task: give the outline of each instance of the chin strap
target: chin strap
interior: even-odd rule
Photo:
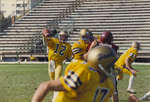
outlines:
[[[98,64],[98,66],[104,73],[107,77],[113,78],[114,76],[112,72],[113,72],[112,66],[111,68],[111,72],[110,73],[106,71],[102,65],[100,64]]]
[[[111,67],[110,68],[110,73],[106,71],[102,65],[100,64],[98,64],[98,66],[104,73],[107,77],[111,78],[111,79],[113,82],[115,88],[115,92],[114,93],[118,95],[117,83],[116,78],[116,74],[115,70],[113,66]]]

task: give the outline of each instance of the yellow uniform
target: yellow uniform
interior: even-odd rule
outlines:
[[[73,44],[72,47],[73,58],[77,60],[83,60],[83,55],[87,52],[88,48],[87,50],[88,44],[86,43],[82,40],[79,40]]]
[[[58,63],[62,63],[66,58],[70,58],[72,54],[71,47],[72,46],[68,43],[61,42],[56,38],[51,38],[48,42],[48,46],[49,50],[48,57],[49,60],[53,60]]]
[[[95,35],[94,37],[99,41],[101,37],[100,35]]]
[[[123,72],[128,74],[131,75],[132,75],[132,74],[126,66],[125,61],[128,57],[129,61],[130,64],[134,62],[136,58],[137,54],[137,50],[134,48],[133,47],[129,48],[124,54],[122,54],[116,62],[115,64],[115,68],[119,69],[120,71],[118,78],[121,79],[123,78]]]
[[[36,57],[32,56],[30,56],[30,61],[35,61],[36,59]]]
[[[103,81],[100,76],[98,72],[93,68],[88,66],[84,61],[75,61],[77,62],[73,62],[68,65],[65,72],[65,76],[60,78],[60,81],[61,83],[67,91],[68,92],[58,92],[58,93],[54,101],[55,102],[109,102],[109,100],[113,93],[114,89],[114,85],[112,84],[112,80],[108,79],[107,79]]]
[[[61,66],[62,68],[62,62],[66,59],[71,57],[72,55],[71,45],[69,43],[61,42],[56,38],[52,38],[54,37],[47,39],[47,42],[49,51],[48,55],[49,65],[49,69],[48,67],[50,78],[53,79],[57,79],[60,75],[60,73],[62,69]],[[55,76],[54,75],[54,71],[55,73],[57,75]],[[57,70],[59,70],[55,72],[55,68]],[[53,77],[57,77],[55,78]]]

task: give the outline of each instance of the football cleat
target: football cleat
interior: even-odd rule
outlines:
[[[127,92],[132,94],[136,94],[136,92],[132,89],[127,89]]]
[[[140,101],[150,101],[150,99],[148,98],[139,98]]]

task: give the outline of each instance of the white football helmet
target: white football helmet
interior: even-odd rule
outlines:
[[[100,69],[100,71],[104,72],[106,76],[114,77],[110,75],[113,73],[114,69],[113,70],[114,64],[116,61],[117,57],[115,51],[110,47],[105,44],[105,45],[98,46],[94,48],[90,51],[89,52],[88,56],[87,61],[90,65],[95,67],[99,69],[98,70]]]
[[[68,40],[68,36],[67,32],[63,31],[60,31],[58,37],[60,41],[64,41],[63,42]]]
[[[132,47],[138,50],[140,50],[140,43],[138,42],[132,42]]]
[[[93,38],[93,36],[92,32],[91,32],[87,29],[81,29],[80,32],[80,38],[87,43],[91,41],[91,38]]]

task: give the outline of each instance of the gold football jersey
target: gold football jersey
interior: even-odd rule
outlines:
[[[49,50],[48,57],[49,60],[54,60],[56,62],[60,63],[66,59],[66,58],[70,58],[72,55],[71,45],[68,43],[61,42],[56,38],[50,38],[49,40],[48,38],[48,42],[47,40]]]
[[[72,45],[72,48],[73,58],[78,60],[83,59],[83,55],[87,52],[88,48],[87,50],[88,44],[87,44],[82,40],[80,40],[76,42]]]
[[[69,63],[71,64],[67,66],[64,77],[61,77],[60,80],[62,84],[67,91],[68,92],[58,92],[58,93],[54,102],[109,102],[110,98],[112,95],[114,90],[114,86],[112,80],[108,79],[104,80],[100,77],[99,73],[93,68],[89,66],[88,65],[88,64],[83,61],[75,62]]]
[[[133,63],[135,61],[137,54],[137,50],[135,48],[131,47],[132,48],[129,48],[126,52],[122,54],[116,62],[115,65],[117,68],[125,68],[125,61],[128,57],[130,62],[128,63]]]
[[[95,35],[94,37],[99,41],[100,41],[101,37],[100,35]]]

